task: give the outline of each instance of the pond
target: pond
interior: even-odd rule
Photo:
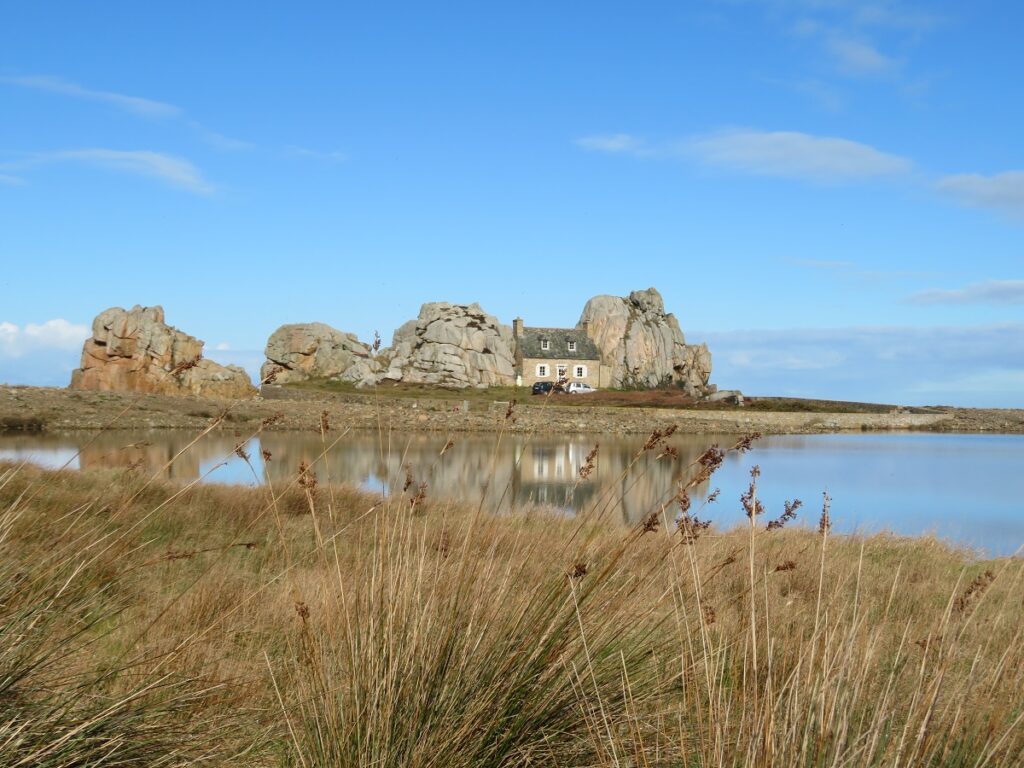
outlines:
[[[536,436],[456,435],[446,451],[447,436],[417,433],[328,433],[326,443],[312,433],[270,432],[247,442],[248,463],[234,453],[239,437],[214,432],[190,448],[191,434],[176,431],[116,432],[0,436],[0,459],[83,469],[135,465],[177,480],[227,483],[284,485],[295,478],[301,461],[315,468],[320,482],[347,483],[378,492],[400,491],[409,477],[434,497],[482,500],[492,509],[504,512],[534,504],[552,506],[569,514],[584,509],[598,509],[627,524],[639,521],[673,496],[679,483],[689,477],[687,466],[712,444],[731,445],[737,438],[725,435],[675,435],[668,441],[679,457],[665,456],[661,450],[642,452],[644,437]],[[891,532],[910,535],[930,534],[996,555],[1014,554],[1024,542],[1024,436],[908,433],[766,436],[746,454],[730,454],[712,480],[694,492],[693,509],[723,529],[746,521],[739,497],[748,486],[751,466],[761,467],[758,496],[766,507],[765,522],[781,514],[786,500],[803,500],[796,523],[816,527],[824,491],[831,496],[831,516],[836,531]],[[596,443],[600,443],[593,472],[584,480],[578,474]],[[703,503],[715,489],[720,489],[716,502]]]

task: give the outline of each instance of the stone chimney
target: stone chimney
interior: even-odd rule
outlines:
[[[520,317],[516,317],[513,321],[513,337],[517,339],[523,336],[524,332],[524,320]]]

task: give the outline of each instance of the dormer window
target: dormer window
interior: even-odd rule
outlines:
[[[577,343],[574,341],[569,341],[568,344],[568,351],[571,352],[575,352],[577,349]]]
[[[541,341],[541,349],[544,351],[548,351],[550,348],[550,344],[549,340],[545,339]]]

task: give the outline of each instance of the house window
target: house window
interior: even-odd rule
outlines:
[[[550,349],[550,341],[546,339],[540,341],[542,351],[543,350],[546,351]]]
[[[545,365],[537,365],[537,378],[546,378],[548,375],[548,367]]]
[[[586,366],[582,365],[576,365],[575,368],[575,377],[581,379],[587,377],[587,370]]]
[[[567,370],[567,365],[557,365],[557,378],[560,380],[566,378]]]
[[[574,341],[569,341],[568,344],[568,351],[573,352],[577,351],[577,343]]]

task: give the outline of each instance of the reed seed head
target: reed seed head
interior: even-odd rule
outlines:
[[[818,531],[820,535],[826,535],[831,529],[832,525],[830,517],[830,510],[831,498],[827,491],[823,491],[823,501],[822,512],[819,521]]]
[[[595,468],[596,457],[598,456],[599,444],[595,444],[593,449],[586,455],[584,465],[580,468],[579,473],[580,479],[586,479],[591,475]]]
[[[776,530],[781,529],[789,522],[796,518],[796,510],[802,506],[802,501],[798,499],[784,502],[784,512],[778,519],[769,521],[767,525],[767,530]]]
[[[959,614],[965,614],[979,598],[984,594],[994,581],[996,577],[995,573],[991,570],[986,570],[972,581],[961,596],[957,599],[954,605],[955,611]]]

